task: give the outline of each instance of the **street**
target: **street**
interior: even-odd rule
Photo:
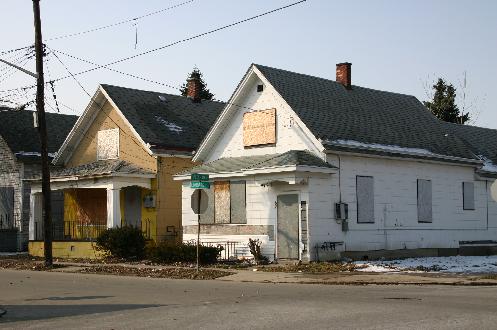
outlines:
[[[63,329],[75,328],[98,329],[151,329],[155,328],[196,329],[247,329],[280,328],[295,329],[301,328],[322,329],[330,328],[351,329],[494,329],[497,321],[497,287],[417,286],[348,286],[250,283],[229,282],[220,280],[204,281],[158,279],[21,271],[1,270],[0,275],[0,308],[7,312],[0,320],[0,329]]]

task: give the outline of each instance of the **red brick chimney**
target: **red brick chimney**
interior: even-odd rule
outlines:
[[[345,62],[343,63],[336,64],[336,81],[340,83],[346,87],[347,89],[351,89],[352,88],[351,79],[351,67],[352,63]]]
[[[200,78],[195,76],[191,77],[187,80],[187,97],[192,99],[193,102],[198,103],[201,101],[200,95],[201,89]]]

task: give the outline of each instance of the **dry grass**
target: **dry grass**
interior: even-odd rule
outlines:
[[[282,265],[275,265],[261,266],[257,267],[258,270],[268,272],[300,272],[305,273],[320,274],[342,272],[351,272],[364,267],[352,263],[332,262],[315,262],[306,264]]]
[[[202,269],[198,272],[193,268],[162,268],[140,267],[129,267],[117,265],[111,266],[92,266],[83,268],[77,271],[78,273],[126,276],[131,276],[155,278],[187,279],[202,280],[207,280],[214,279],[225,276],[231,275],[233,273],[227,271],[208,269]]]

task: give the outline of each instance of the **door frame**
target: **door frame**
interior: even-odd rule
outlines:
[[[278,201],[278,197],[284,195],[297,195],[297,203],[298,209],[297,213],[298,213],[297,217],[298,221],[298,259],[287,259],[290,260],[296,260],[301,261],[302,257],[302,245],[301,238],[302,234],[301,221],[301,211],[300,213],[301,205],[301,194],[299,190],[293,190],[291,191],[287,191],[281,192],[276,194],[276,215],[274,232],[275,242],[275,259],[277,260],[279,259],[278,254]]]

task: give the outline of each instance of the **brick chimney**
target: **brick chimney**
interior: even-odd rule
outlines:
[[[201,89],[200,78],[195,76],[191,76],[187,81],[187,97],[193,99],[191,100],[195,103],[200,103],[201,101],[200,95]]]
[[[352,88],[351,79],[351,67],[352,63],[345,62],[343,63],[336,64],[336,81],[340,83],[346,87],[347,89],[351,89]]]

